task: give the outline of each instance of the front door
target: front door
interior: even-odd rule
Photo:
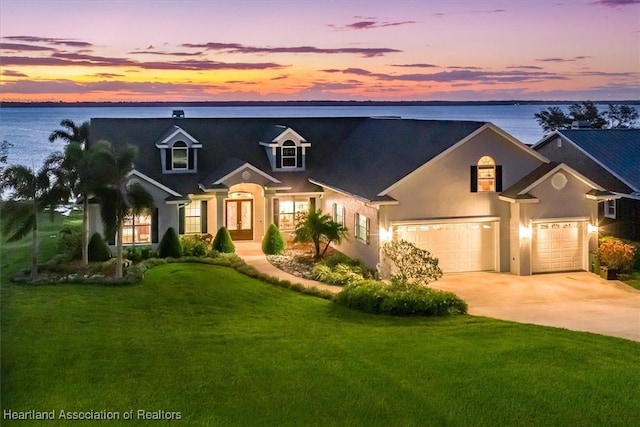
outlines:
[[[226,227],[231,235],[232,240],[253,240],[253,200],[239,200],[233,199],[226,201]]]

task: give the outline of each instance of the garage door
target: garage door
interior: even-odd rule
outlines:
[[[394,227],[394,235],[398,240],[403,239],[413,243],[420,248],[430,252],[439,259],[440,268],[445,272],[462,272],[495,270],[496,250],[496,234],[498,227],[498,222],[471,222],[469,223],[449,223],[404,225]]]
[[[585,222],[577,221],[572,222],[553,222],[537,223],[533,225],[532,256],[532,269],[533,273],[537,273],[584,270],[583,262],[584,256],[584,232]]]

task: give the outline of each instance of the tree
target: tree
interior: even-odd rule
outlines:
[[[558,129],[565,129],[569,127],[571,123],[570,118],[566,116],[564,112],[558,107],[550,107],[547,109],[534,114],[535,119],[542,128],[545,133],[549,133]]]
[[[323,215],[321,210],[317,209],[304,214],[294,231],[294,242],[307,243],[313,243],[314,247],[314,257],[317,261],[322,258],[332,242],[339,243],[346,237],[347,230],[343,225],[333,221],[330,215],[326,214]],[[321,244],[325,245],[321,251]]]
[[[591,129],[603,129],[630,128],[636,126],[636,121],[639,117],[638,112],[634,107],[628,105],[618,104],[609,104],[607,112],[600,112],[594,102],[590,101],[586,101],[581,104],[575,103],[570,105],[568,115],[558,107],[551,107],[534,114],[534,117],[545,133],[549,133],[558,129],[570,129],[574,121],[583,122],[589,122]]]
[[[636,121],[638,120],[639,116],[638,110],[632,106],[620,104],[608,104],[608,110],[605,114],[608,122],[607,128],[633,128],[637,125]]]
[[[262,250],[264,254],[271,255],[282,254],[285,247],[285,243],[281,233],[277,226],[275,224],[271,224],[268,228],[263,239],[262,244]]]
[[[65,158],[61,166],[65,173],[65,177],[67,184],[72,190],[75,197],[81,197],[83,201],[82,260],[84,264],[88,264],[88,250],[89,228],[88,216],[89,196],[91,191],[96,183],[91,181],[86,165],[86,157],[90,128],[90,124],[87,120],[78,127],[72,120],[64,119],[59,124],[65,129],[58,129],[53,131],[49,136],[49,142],[53,142],[60,139],[66,143],[64,150]]]
[[[54,153],[45,162],[41,169],[36,172],[22,165],[8,167],[2,171],[1,182],[2,189],[10,189],[9,200],[2,202],[2,234],[8,237],[8,242],[21,240],[30,233],[32,237],[31,260],[31,278],[35,279],[37,275],[39,241],[38,239],[39,215],[48,208],[53,221],[54,208],[69,197],[69,191],[55,179],[55,174],[59,167],[59,162],[62,157],[60,153]]]
[[[387,242],[383,245],[382,250],[383,254],[393,263],[393,271],[390,276],[394,284],[406,286],[410,284],[426,285],[431,281],[436,280],[442,277],[442,272],[438,264],[438,259],[432,256],[430,252],[419,248],[413,244],[405,240]]]
[[[130,215],[137,215],[147,209],[152,209],[154,205],[153,197],[139,182],[129,182],[129,174],[133,168],[134,159],[138,156],[136,147],[128,145],[116,152],[108,141],[99,141],[89,149],[85,162],[91,182],[100,183],[94,190],[100,206],[100,211],[105,230],[105,235],[110,239],[116,236],[116,265],[115,278],[121,278],[123,274],[123,224],[126,217]]]

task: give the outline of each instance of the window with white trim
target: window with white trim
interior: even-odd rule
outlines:
[[[298,223],[303,217],[303,216],[309,212],[311,204],[309,197],[304,198],[291,197],[287,198],[279,198],[276,204],[276,208],[274,212],[275,216],[274,221],[280,230],[294,230]]]
[[[152,243],[151,228],[151,215],[147,210],[141,214],[137,215],[129,215],[124,218],[123,225],[123,244],[146,243]]]
[[[360,240],[368,244],[369,243],[370,229],[370,223],[369,218],[361,214],[356,213],[355,218],[355,228],[354,226],[355,233],[355,237]]]
[[[345,225],[345,210],[344,206],[341,205],[336,203],[333,203],[333,221],[341,225]]]
[[[172,155],[172,170],[184,170],[188,169],[188,148],[187,144],[183,141],[178,141],[173,144],[171,151]]]
[[[201,222],[201,200],[196,200],[184,206],[184,230],[185,234],[198,234],[202,233]]]
[[[496,184],[496,167],[495,162],[492,157],[488,156],[484,156],[478,161],[477,170],[477,188],[478,192],[491,192],[496,191],[495,182]]]
[[[616,200],[605,200],[604,205],[604,216],[611,219],[616,219]]]
[[[297,147],[295,143],[290,140],[286,140],[282,145],[281,151],[282,165],[283,168],[294,168],[298,167],[297,162]]]

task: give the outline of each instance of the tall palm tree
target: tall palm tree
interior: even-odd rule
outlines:
[[[82,252],[82,263],[88,264],[88,240],[89,236],[88,207],[89,195],[95,183],[90,181],[86,173],[86,166],[83,170],[83,162],[86,163],[85,156],[88,144],[90,124],[87,120],[78,127],[71,119],[63,119],[59,124],[65,129],[58,129],[53,131],[48,138],[50,142],[61,140],[66,143],[64,150],[65,158],[61,165],[62,171],[66,172],[64,178],[72,191],[74,196],[82,198],[83,202],[83,211]]]
[[[10,191],[9,199],[2,203],[2,234],[8,237],[7,241],[15,241],[20,240],[31,233],[32,239],[31,262],[31,278],[35,279],[38,274],[38,250],[39,246],[38,233],[39,216],[45,209],[49,208],[53,220],[54,208],[62,202],[69,199],[69,190],[56,175],[60,173],[60,165],[64,157],[61,153],[53,153],[45,162],[41,169],[36,172],[22,165],[10,166],[3,171],[1,178],[1,187]]]
[[[123,242],[122,238],[124,221],[127,216],[139,214],[146,209],[152,209],[154,205],[153,196],[146,191],[139,183],[128,183],[130,173],[133,168],[134,161],[137,156],[137,151],[136,147],[128,145],[119,151],[115,151],[108,141],[100,141],[89,149],[85,165],[90,182],[101,183],[95,186],[95,193],[100,205],[100,211],[105,230],[105,234],[110,240],[114,235],[116,239],[116,268],[115,277],[120,278],[123,274]]]
[[[294,242],[313,243],[315,252],[314,257],[317,260],[323,257],[332,242],[339,243],[346,236],[347,230],[344,226],[332,220],[331,216],[327,214],[323,214],[319,208],[318,210],[312,210],[303,216],[301,220],[297,225],[294,231]],[[321,249],[323,242],[325,246]]]

